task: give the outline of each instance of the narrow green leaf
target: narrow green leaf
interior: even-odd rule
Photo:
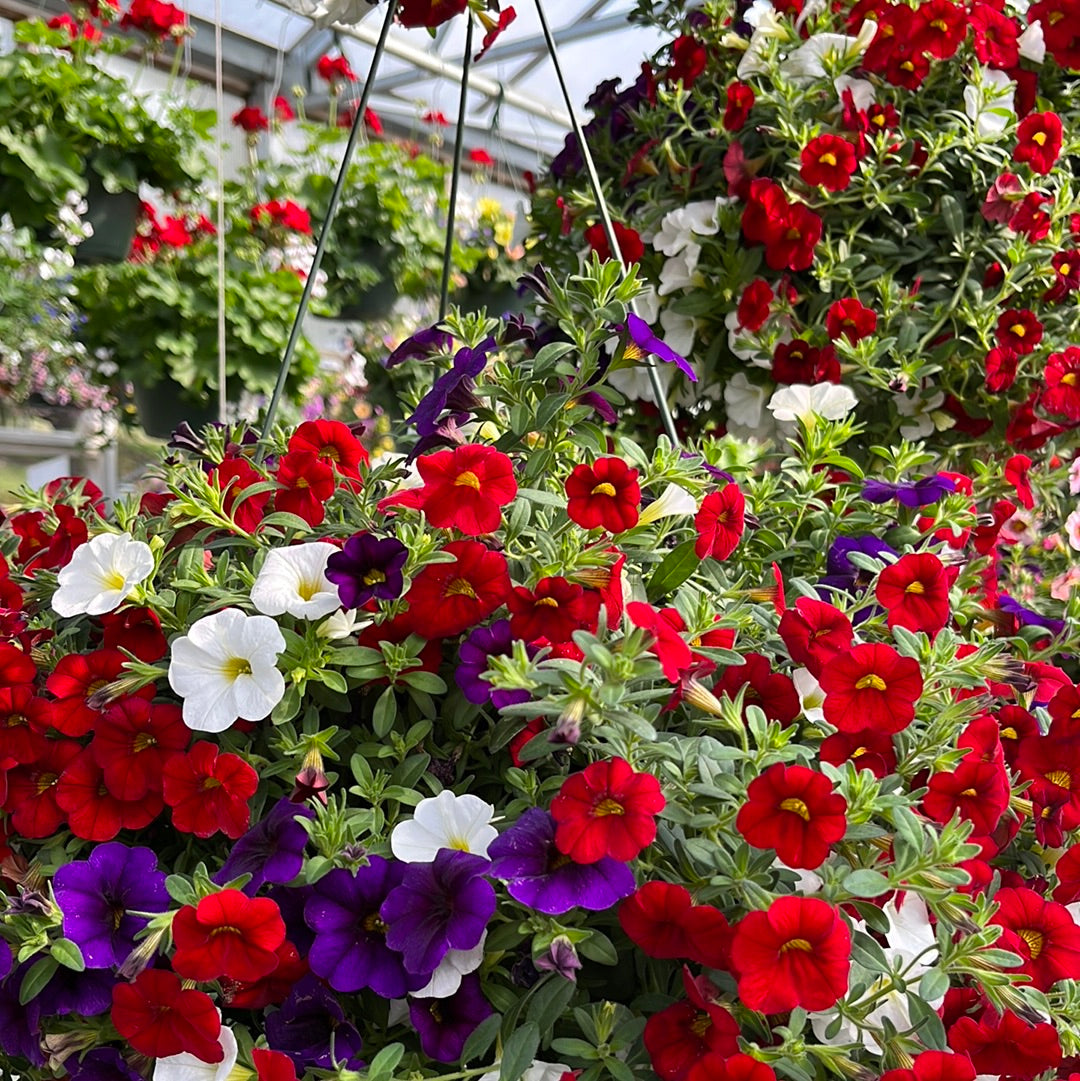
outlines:
[[[82,972],[87,967],[80,947],[72,941],[67,939],[57,939],[50,944],[50,954],[58,963],[75,972]]]
[[[653,603],[672,592],[688,579],[699,566],[701,562],[695,551],[696,540],[689,540],[668,553],[654,572],[647,585],[646,592],[648,600]]]
[[[46,956],[37,961],[29,970],[21,983],[19,993],[19,1005],[25,1005],[32,1001],[45,987],[49,982],[59,966],[57,960],[51,956]]]
[[[516,1029],[504,1045],[498,1081],[520,1081],[523,1074],[531,1065],[535,1058],[540,1043],[540,1031],[535,1022],[528,1021]]]

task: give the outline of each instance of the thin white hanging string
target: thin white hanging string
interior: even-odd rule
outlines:
[[[217,323],[218,367],[218,418],[223,424],[226,420],[227,409],[226,366],[226,335],[225,242],[224,149],[223,127],[225,120],[223,69],[222,23],[222,0],[215,0],[215,83],[217,122],[215,129],[216,142],[217,194],[217,287],[218,319]]]

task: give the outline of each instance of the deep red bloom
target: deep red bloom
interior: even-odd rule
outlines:
[[[996,329],[997,340],[1000,347],[1019,355],[1025,355],[1034,351],[1043,337],[1043,325],[1029,309],[1005,311],[998,319]]]
[[[885,644],[861,644],[833,658],[822,669],[820,683],[825,695],[823,710],[826,720],[842,731],[855,731],[870,727],[890,734],[903,730],[913,720],[915,703],[922,694],[923,682],[918,662],[912,658],[902,657],[891,647]]]
[[[292,987],[310,970],[307,961],[301,957],[295,945],[286,939],[275,951],[278,963],[270,974],[253,983],[238,983],[231,992],[230,1003],[235,1008],[262,1010],[267,1006],[280,1004],[288,995]]]
[[[1010,1010],[999,1016],[989,1008],[978,1020],[970,1016],[962,1016],[948,1030],[948,1043],[953,1050],[970,1058],[978,1074],[987,1074],[1028,1079],[1054,1067],[1061,1061],[1062,1053],[1058,1036],[1052,1025],[1045,1023],[1029,1024]]]
[[[1053,284],[1043,295],[1043,301],[1059,303],[1080,288],[1080,249],[1075,248],[1055,253],[1050,262],[1056,274]]]
[[[404,27],[436,27],[467,10],[467,0],[402,0],[396,17]]]
[[[570,641],[575,630],[583,629],[595,632],[600,606],[600,595],[560,576],[540,579],[534,592],[523,586],[515,587],[507,602],[511,615],[510,625],[512,635],[528,643],[544,637],[554,644]]]
[[[275,200],[254,205],[249,211],[249,217],[254,227],[266,229],[275,227],[311,236],[312,230],[310,211],[291,200]]]
[[[111,794],[122,800],[138,800],[151,791],[160,792],[165,764],[173,755],[186,749],[190,739],[190,731],[183,722],[181,708],[171,703],[151,703],[143,698],[129,697],[111,706],[98,721],[90,747],[93,757],[103,771],[105,784]]]
[[[743,535],[745,524],[745,497],[736,484],[728,483],[723,489],[709,493],[704,499],[695,517],[695,527],[699,534],[694,548],[699,560],[708,557],[719,560],[727,559],[734,551]]]
[[[849,618],[833,605],[807,597],[801,597],[796,600],[794,609],[787,609],[781,618],[778,629],[793,661],[804,666],[818,679],[824,665],[836,655],[847,652],[851,648],[854,632]]]
[[[247,496],[242,495],[250,487],[265,482],[266,478],[244,458],[229,458],[210,471],[209,482],[223,492],[223,507],[226,515],[234,520],[239,529],[250,533],[257,529],[263,517],[266,505],[270,498],[270,492],[266,491]]]
[[[684,1081],[695,1064],[712,1052],[729,1057],[737,1052],[739,1026],[728,1010],[715,1001],[717,994],[716,988],[706,979],[693,980],[684,966],[683,979],[689,998],[672,1005],[649,1018],[643,1034],[643,1041],[655,1073],[664,1081]]]
[[[250,898],[240,890],[228,889],[202,898],[196,906],[186,905],[175,914],[172,929],[175,951],[172,962],[174,970],[184,978],[203,982],[224,977],[241,982],[252,983],[271,973],[278,965],[277,949],[285,942],[285,927],[277,903],[267,898]]]
[[[693,655],[689,646],[678,632],[683,628],[668,618],[668,610],[658,611],[645,602],[633,601],[626,604],[626,614],[635,626],[650,631],[655,638],[649,649],[661,662],[665,677],[672,683],[678,683],[682,674],[693,663]]]
[[[769,720],[777,721],[785,725],[791,723],[801,712],[799,696],[790,677],[772,670],[769,659],[761,654],[752,652],[744,655],[744,664],[727,667],[713,688],[715,695],[725,694],[733,701],[743,687],[743,712],[751,705],[761,708]]]
[[[937,59],[946,59],[953,56],[966,35],[968,23],[968,16],[964,6],[945,0],[927,0],[915,9],[916,16],[913,22],[914,37],[913,46],[918,52],[926,52]]]
[[[989,350],[985,359],[986,374],[985,379],[987,389],[994,393],[999,393],[1009,389],[1015,381],[1017,372],[1018,360],[1017,354],[1011,349],[996,347]]]
[[[89,749],[85,749],[67,765],[60,777],[56,789],[56,802],[59,808],[66,812],[69,827],[74,835],[88,841],[101,842],[112,840],[121,829],[139,830],[150,824],[163,808],[163,800],[157,791],[146,791],[139,799],[121,800],[108,790],[102,770]]]
[[[37,668],[33,660],[22,650],[8,642],[0,642],[0,687],[11,688],[33,684],[37,676]]]
[[[564,484],[568,500],[567,513],[571,520],[586,529],[602,528],[612,533],[618,533],[631,528],[638,522],[641,495],[637,471],[629,467],[622,459],[614,457],[601,457],[591,465],[582,463],[574,468]]]
[[[747,195],[747,203],[742,216],[742,229],[748,242],[765,244],[766,250],[766,262],[773,269],[806,270],[813,262],[813,250],[822,235],[822,219],[801,203],[789,204],[784,189],[773,181],[763,178],[751,181]]]
[[[776,1081],[776,1074],[770,1066],[753,1058],[749,1055],[740,1053],[728,1057],[718,1052],[709,1052],[693,1065],[686,1077],[686,1081]]]
[[[753,780],[748,787],[747,800],[738,813],[735,825],[747,843],[757,848],[774,849],[781,861],[789,867],[811,869],[820,866],[829,854],[830,847],[843,837],[847,827],[845,798],[834,791],[832,782],[822,774],[804,766],[776,763]]]
[[[163,780],[164,801],[173,809],[173,824],[180,832],[191,833],[200,838],[208,838],[219,830],[232,839],[238,838],[247,830],[250,819],[250,810],[247,802],[255,792],[259,781],[256,771],[238,755],[218,752],[216,745],[203,741],[194,744],[187,753],[173,755],[165,765]]]
[[[907,553],[880,573],[874,595],[887,613],[889,628],[899,626],[914,632],[923,631],[932,637],[945,626],[950,617],[949,584],[944,565],[936,555],[925,552]]]
[[[708,56],[705,46],[692,35],[679,35],[671,45],[672,62],[665,74],[665,79],[670,83],[681,81],[685,89],[690,89],[706,67]]]
[[[0,757],[11,759],[18,764],[29,764],[41,750],[41,737],[53,724],[53,703],[35,695],[33,687],[24,683],[0,688]]]
[[[274,117],[277,121],[284,122],[294,120],[296,115],[291,105],[286,97],[280,95],[275,97],[273,105]]]
[[[1038,793],[1041,802],[1059,801],[1067,805],[1071,826],[1080,826],[1080,741],[1073,737],[1061,737],[1035,735],[1022,739],[1015,762],[1022,778],[1032,782],[1032,790]]]
[[[24,573],[32,576],[35,571],[42,569],[60,569],[69,562],[76,548],[88,540],[88,527],[72,507],[62,503],[54,505],[51,512],[55,517],[55,522],[50,521],[42,511],[27,512],[12,517],[9,523],[13,533],[20,539],[15,559],[22,565]]]
[[[252,1062],[256,1070],[257,1081],[297,1081],[296,1069],[291,1058],[282,1052],[259,1048],[252,1048]]]
[[[839,363],[832,345],[816,348],[801,338],[786,342],[778,342],[774,349],[771,376],[775,382],[791,384],[799,383],[812,385],[824,382],[839,382],[841,374]]]
[[[316,71],[320,78],[332,84],[342,81],[357,82],[357,76],[346,58],[342,54],[332,58],[329,54],[325,54],[318,59],[316,66]]]
[[[41,738],[37,746],[37,753],[29,760],[10,770],[7,775],[8,792],[4,806],[15,834],[21,837],[33,839],[47,837],[56,832],[66,818],[57,802],[56,795],[60,775],[82,749],[75,740],[48,740]]]
[[[737,81],[729,85],[726,89],[726,105],[722,123],[725,130],[731,132],[738,131],[744,126],[755,103],[755,95],[753,89],[747,84]]]
[[[834,134],[824,134],[813,138],[802,151],[800,173],[804,181],[811,186],[820,185],[831,191],[841,191],[848,187],[858,164],[855,149],[848,140]]]
[[[1080,346],[1070,346],[1063,352],[1057,352],[1050,355],[1044,374],[1046,388],[1039,397],[1039,403],[1048,412],[1064,416],[1070,421],[1080,421]]]
[[[1030,484],[1028,472],[1032,464],[1032,459],[1026,455],[1018,454],[1010,457],[1004,465],[1003,474],[1005,481],[1013,486],[1016,492],[1018,500],[1023,507],[1031,510],[1034,506],[1034,499]]]
[[[851,945],[850,930],[836,909],[821,899],[795,895],[778,897],[766,911],[751,911],[735,927],[731,958],[737,972],[739,1000],[748,1008],[768,1013],[777,1013],[801,1006],[808,1010],[828,1010],[847,992]]]
[[[232,124],[250,134],[269,130],[269,120],[261,108],[254,106],[248,106],[241,109],[232,116]]]
[[[880,779],[895,771],[897,764],[896,752],[890,735],[869,729],[861,729],[856,731],[835,733],[824,740],[818,750],[821,761],[838,766],[849,760],[854,762],[858,769],[867,769]]]
[[[623,262],[629,264],[639,262],[644,253],[644,243],[637,231],[618,222],[614,222],[613,227]],[[599,222],[588,227],[584,234],[585,240],[602,261],[608,261],[613,257],[603,224]]]
[[[290,453],[310,452],[323,462],[329,464],[339,473],[347,477],[358,478],[360,465],[368,465],[369,453],[343,422],[328,420],[317,420],[302,423],[290,437],[287,448]]]
[[[417,460],[417,467],[425,484],[416,492],[419,505],[432,526],[439,528],[455,528],[470,537],[496,531],[502,522],[501,507],[511,502],[518,491],[511,460],[491,446],[466,444],[423,456]]]
[[[651,773],[637,772],[621,757],[592,763],[583,770],[567,777],[551,804],[551,813],[556,822],[556,848],[577,863],[591,864],[606,856],[622,861],[634,859],[656,836],[655,816],[666,806],[659,783]]]
[[[97,694],[120,676],[128,659],[117,650],[102,649],[88,654],[69,653],[60,658],[46,682],[46,689],[57,698],[53,714],[52,726],[66,736],[76,737],[84,735],[92,730],[110,703],[98,700]],[[139,697],[152,698],[155,692],[152,685],[137,693]]]
[[[764,279],[755,278],[746,287],[741,295],[737,309],[738,322],[741,327],[752,332],[759,331],[769,317],[771,304],[776,295]]]
[[[182,10],[170,3],[161,2],[161,0],[133,0],[120,22],[120,27],[124,29],[133,28],[140,30],[150,36],[162,40],[170,35],[176,36],[186,27],[186,16]]]
[[[967,1056],[940,1051],[928,1050],[920,1053],[916,1056],[910,1069],[891,1069],[880,1076],[879,1081],[975,1081],[975,1068]]]
[[[160,620],[156,613],[149,608],[133,606],[99,616],[98,619],[103,629],[102,646],[108,650],[126,650],[145,663],[153,663],[163,658],[169,646],[161,629]]]
[[[969,21],[974,31],[974,44],[976,56],[982,64],[999,69],[1008,69],[1016,66],[1019,61],[1019,49],[1018,45],[1019,29],[1015,20],[1006,16],[990,3],[974,3]]]
[[[1005,760],[1011,768],[1016,768],[1020,745],[1023,739],[1039,734],[1039,726],[1035,716],[1022,707],[1014,705],[1002,706],[996,713],[995,720],[999,727],[999,739]]]
[[[1053,112],[1031,113],[1020,122],[1017,132],[1017,145],[1013,153],[1013,159],[1019,162],[1027,162],[1034,172],[1044,175],[1051,171],[1061,151],[1063,126],[1060,118]]]
[[[1009,228],[1015,232],[1024,234],[1030,242],[1034,243],[1045,238],[1049,232],[1050,224],[1050,212],[1042,208],[1048,204],[1052,207],[1053,199],[1039,192],[1030,192],[1024,197],[1008,222]]]
[[[923,800],[923,809],[930,818],[942,823],[948,822],[956,814],[974,824],[976,834],[990,834],[1008,807],[1010,792],[1007,775],[1001,766],[979,760],[969,752],[954,771],[934,773],[927,782],[928,791]]]
[[[1027,20],[1029,25],[1038,20],[1041,24],[1047,50],[1061,67],[1072,70],[1080,70],[1080,10],[1075,0],[1039,0],[1027,9]]]
[[[140,973],[133,983],[119,982],[113,986],[111,1020],[118,1033],[138,1052],[151,1058],[163,1058],[187,1052],[207,1063],[221,1062],[225,1056],[219,1040],[221,1029],[220,1015],[210,996],[198,990],[184,990],[177,974],[166,969],[147,968]]]
[[[1059,903],[1067,905],[1080,899],[1080,844],[1074,844],[1065,851],[1059,858],[1054,869],[1058,882],[1053,891],[1053,899]]]
[[[686,887],[672,883],[653,881],[644,883],[635,893],[621,904],[618,914],[620,924],[630,939],[649,956],[658,959],[690,959],[710,968],[724,969],[728,967],[731,931],[728,922],[719,910],[710,905],[694,905]]]
[[[829,337],[834,340],[842,336],[846,337],[853,344],[874,333],[877,326],[877,315],[873,310],[865,306],[855,297],[837,300],[829,307],[826,318],[826,327]]]
[[[336,486],[335,474],[332,466],[309,451],[287,453],[280,458],[274,479],[283,487],[274,493],[274,509],[298,515],[313,527],[321,524],[325,517],[325,504],[334,493]]]
[[[499,11],[497,21],[485,24],[486,28],[480,51],[474,56],[474,62],[482,59],[509,25],[516,20],[516,11],[512,6]]]
[[[993,897],[999,908],[990,921],[1014,933],[1016,940],[1008,947],[1016,950],[1025,961],[1019,971],[1029,976],[1034,987],[1046,992],[1059,980],[1080,978],[1080,930],[1063,904],[1047,900],[1034,890],[1002,888]]]

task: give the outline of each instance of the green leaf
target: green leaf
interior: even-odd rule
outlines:
[[[395,1043],[382,1048],[374,1057],[368,1067],[368,1075],[369,1081],[374,1081],[378,1078],[391,1078],[397,1066],[403,1057],[405,1048],[401,1043]]]
[[[498,1014],[492,1014],[473,1030],[465,1042],[460,1059],[461,1066],[465,1066],[483,1056],[493,1044],[502,1022],[502,1016]]]
[[[567,502],[565,496],[537,489],[525,488],[519,488],[517,495],[535,503],[560,509],[565,509]]]
[[[605,935],[597,931],[592,931],[588,938],[582,941],[577,948],[579,953],[588,959],[604,965],[613,966],[618,963],[618,954],[610,939]]]
[[[890,890],[889,880],[881,873],[868,869],[858,869],[847,875],[842,882],[842,888],[855,897],[874,898]]]
[[[560,1018],[576,992],[577,988],[574,982],[557,975],[552,975],[535,991],[527,1013],[527,1019],[536,1023],[542,1034],[547,1033]]]
[[[166,877],[165,885],[170,897],[181,905],[197,905],[199,898],[193,886],[188,879],[180,875],[173,874]]]
[[[949,977],[945,972],[935,968],[927,972],[919,982],[918,996],[928,1002],[944,997],[949,988]]]
[[[695,550],[696,540],[689,540],[669,552],[652,575],[647,585],[646,592],[648,600],[653,603],[672,592],[688,579],[701,564]]]
[[[393,726],[397,711],[396,696],[393,687],[387,687],[380,696],[373,710],[372,721],[373,730],[378,737],[385,737],[390,732]]]
[[[523,1074],[531,1065],[539,1048],[540,1030],[535,1022],[529,1020],[516,1029],[504,1045],[499,1074],[499,1081],[520,1081]]]
[[[45,987],[49,982],[59,966],[58,961],[51,956],[40,958],[29,970],[20,985],[19,996],[19,1004],[24,1006],[33,1000]]]
[[[85,970],[86,966],[82,952],[78,945],[70,940],[61,938],[50,943],[50,954],[58,963],[75,972],[81,972]]]

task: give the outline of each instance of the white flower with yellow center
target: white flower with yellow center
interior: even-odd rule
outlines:
[[[490,824],[495,808],[472,794],[457,795],[445,789],[437,796],[422,800],[417,806],[412,819],[398,824],[393,830],[390,840],[393,856],[407,863],[432,863],[441,849],[452,849],[486,857],[489,845],[497,836],[497,830]]]
[[[320,620],[341,608],[337,587],[327,579],[325,574],[328,558],[339,550],[336,546],[322,541],[269,550],[251,591],[251,600],[257,610],[267,616],[279,616],[285,614],[308,620]]]
[[[236,1038],[229,1027],[222,1026],[219,1037],[219,1042],[223,1052],[223,1060],[215,1064],[205,1062],[189,1052],[161,1058],[156,1060],[152,1081],[227,1081],[236,1064],[238,1056],[238,1047]]]
[[[170,687],[183,698],[183,721],[195,731],[218,732],[228,729],[237,719],[258,720],[265,718],[283,697],[285,689],[284,677],[276,668],[277,657],[285,648],[285,641],[275,621],[263,615],[249,616],[235,608],[228,608],[197,620],[187,634],[172,644],[168,678]]]
[[[52,598],[52,607],[62,618],[84,614],[97,616],[111,612],[121,605],[135,587],[150,577],[154,569],[154,556],[149,546],[127,534],[100,534],[76,549],[69,563],[59,572],[57,589]]]

